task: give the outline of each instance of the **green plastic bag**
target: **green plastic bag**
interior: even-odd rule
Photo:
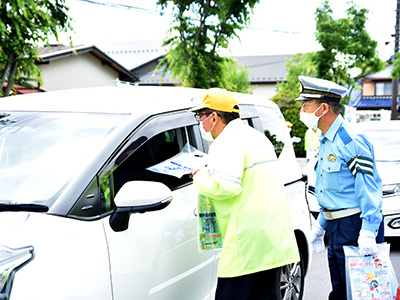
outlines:
[[[200,251],[210,250],[222,248],[223,243],[218,221],[212,200],[212,199],[203,195],[198,195],[198,226],[199,248]]]

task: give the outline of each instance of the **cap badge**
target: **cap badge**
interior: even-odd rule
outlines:
[[[334,162],[336,159],[335,155],[331,153],[331,154],[328,155],[327,159],[332,162]]]

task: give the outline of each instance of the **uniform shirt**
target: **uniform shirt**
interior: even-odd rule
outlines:
[[[318,161],[316,165],[316,191],[317,199],[321,207],[332,210],[360,207],[361,211],[362,225],[362,229],[370,231],[376,235],[382,219],[382,182],[378,174],[375,162],[373,146],[363,134],[358,134],[353,131],[350,125],[344,121],[341,115],[339,115],[332,124],[325,136],[321,135]],[[321,213],[318,220],[323,229],[327,221]]]
[[[223,246],[219,263],[217,277],[235,277],[275,268],[299,261],[299,255],[295,236],[289,212],[283,183],[279,175],[279,169],[277,159],[272,145],[265,135],[244,123],[239,119],[230,121],[210,147],[207,163],[206,167],[197,172],[193,179],[195,187],[199,193],[212,199],[216,212],[223,240]]]

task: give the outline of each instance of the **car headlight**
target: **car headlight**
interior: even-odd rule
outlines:
[[[384,196],[389,195],[398,194],[400,191],[400,184],[398,183],[394,184],[389,184],[383,185],[383,194]]]
[[[34,250],[32,246],[25,247],[23,248],[13,249],[0,245],[0,299],[9,299],[14,278],[16,272],[31,260],[33,259],[34,255]]]

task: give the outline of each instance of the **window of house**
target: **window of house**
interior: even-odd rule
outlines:
[[[378,96],[382,96],[391,94],[391,83],[388,83],[380,82],[375,84],[375,95]],[[390,87],[390,91],[389,93],[389,89]]]
[[[379,82],[375,83],[375,96],[388,96],[392,95],[392,82]],[[400,84],[399,86],[399,92],[400,90]]]

